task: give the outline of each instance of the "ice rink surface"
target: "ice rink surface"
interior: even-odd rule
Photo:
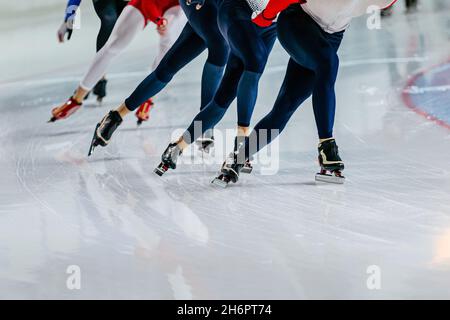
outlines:
[[[134,116],[128,117],[107,148],[98,148],[91,159],[86,156],[95,125],[106,112],[120,103],[145,75],[156,52],[156,33],[149,27],[116,62],[109,72],[109,94],[101,107],[92,99],[68,120],[47,124],[51,109],[71,94],[92,56],[97,23],[88,1],[83,13],[85,25],[75,33],[74,41],[57,46],[55,36],[62,9],[38,15],[23,15],[29,25],[0,23],[0,40],[8,45],[1,53],[0,104],[0,298],[62,298],[243,299],[450,298],[450,36],[450,2],[445,0],[423,1],[418,13],[405,15],[402,4],[397,7],[392,17],[383,20],[381,30],[369,31],[364,18],[354,21],[347,33],[340,52],[342,66],[337,85],[338,106],[335,133],[345,165],[346,185],[315,184],[317,138],[310,100],[298,111],[279,140],[279,171],[273,175],[262,175],[256,163],[254,173],[226,189],[219,189],[209,184],[220,164],[181,164],[178,169],[160,178],[152,172],[175,129],[186,127],[198,110],[201,67],[205,59],[203,55],[178,74],[168,88],[156,98],[150,121],[137,130]],[[277,43],[261,83],[254,123],[271,109],[283,77],[288,56]],[[81,269],[81,290],[69,290],[66,285],[68,267],[74,265]],[[234,104],[220,125],[220,129],[234,128],[237,109]],[[373,270],[380,271],[381,289],[371,291],[367,285]],[[191,152],[195,160],[201,157],[200,153]]]

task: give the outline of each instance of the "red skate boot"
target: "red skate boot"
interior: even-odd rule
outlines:
[[[137,121],[137,125],[140,126],[144,121],[148,121],[149,117],[149,114],[151,109],[154,105],[154,104],[151,97],[139,107],[135,114],[138,120]]]
[[[68,100],[62,105],[53,109],[52,112],[52,118],[48,121],[51,122],[55,122],[55,121],[67,118],[78,110],[82,105],[83,104],[78,102],[72,97]]]

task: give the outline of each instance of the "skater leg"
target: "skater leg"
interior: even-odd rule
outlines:
[[[92,62],[88,71],[81,82],[79,87],[85,92],[90,91],[105,73],[112,60],[126,48],[134,38],[137,33],[143,28],[145,21],[144,17],[138,9],[129,5],[123,11],[118,19],[109,39],[103,47],[97,54],[95,58]]]
[[[230,54],[229,60],[226,69],[225,73],[215,96],[210,103],[197,114],[183,135],[179,140],[182,144],[183,149],[198,138],[208,130],[212,128],[221,120],[229,106],[236,97],[238,83],[243,71],[243,62],[233,54]]]
[[[278,22],[278,33],[280,42],[296,63],[314,71],[315,75],[315,79],[313,93],[313,105],[314,113],[320,139],[326,138],[330,138],[332,135],[336,103],[334,87],[339,66],[339,60],[337,55],[337,51],[343,38],[343,32],[331,34],[325,32],[300,7],[292,6],[280,14]]]
[[[151,72],[155,70],[163,58],[174,44],[180,35],[183,29],[187,22],[187,19],[183,11],[180,6],[176,6],[169,9],[164,13],[164,17],[168,22],[167,29],[164,33],[160,35],[159,44],[159,51],[157,56],[153,62],[151,69]]]
[[[180,4],[187,16],[193,29],[205,42],[208,49],[208,57],[203,69],[202,77],[201,96],[201,102],[200,109],[202,109],[211,101],[215,94],[222,78],[229,54],[229,47],[217,24],[217,20],[218,10],[216,1],[206,1],[201,10],[198,10],[192,5],[187,6],[186,1],[181,1]]]
[[[63,105],[57,108],[53,109],[51,122],[68,117],[81,107],[83,100],[96,84],[102,86],[101,90],[103,93],[99,94],[99,99],[103,98],[106,84],[106,80],[102,78],[112,59],[118,54],[129,44],[136,34],[142,27],[145,21],[143,15],[135,8],[131,6],[127,6],[119,18],[108,41],[96,55],[88,71],[72,97]]]
[[[197,35],[188,22],[184,28],[180,36],[175,43],[162,60],[156,69],[145,79],[144,79],[131,95],[115,111],[122,120],[126,115],[135,110],[146,101],[163,89],[172,78],[174,74],[200,54],[206,47],[205,43],[202,38]],[[96,129],[92,145],[99,141],[99,136],[103,133]],[[109,139],[118,126],[116,126],[110,131]]]
[[[167,26],[164,32],[159,32],[159,49],[158,54],[153,62],[151,69],[151,73],[155,70],[163,58],[164,57],[180,35],[183,29],[187,22],[187,19],[183,11],[180,6],[176,6],[169,9],[164,13],[164,18],[168,21]],[[139,106],[135,113],[137,120],[137,125],[140,126],[144,121],[148,121],[149,119],[150,110],[154,107],[153,97],[149,98],[149,99]]]
[[[242,7],[237,7],[239,14],[235,14],[235,6],[230,9],[228,1],[224,3],[219,10],[219,25],[223,34],[225,34],[231,47],[231,53],[225,74],[214,98],[194,119],[180,140],[187,145],[191,143],[202,135],[205,131],[210,129],[216,125],[223,117],[227,109],[236,96],[238,100],[239,120],[240,132],[246,132],[256,100],[259,79],[266,65],[267,59],[276,37],[275,29],[272,27],[272,42],[267,46],[263,36],[262,29],[257,27],[251,21],[251,11],[246,3],[239,3]]]
[[[262,119],[257,123],[254,129],[251,133],[252,137],[249,141],[255,141],[256,145],[250,145],[246,151],[246,158],[250,158],[256,153],[264,147],[269,144],[283,131],[291,117],[302,103],[312,95],[315,79],[315,75],[313,71],[303,67],[298,64],[291,58],[288,65],[285,77],[274,105],[271,111]]]
[[[172,47],[163,58],[157,68],[148,77],[144,79],[129,97],[125,101],[124,105],[128,110],[128,112],[136,110],[141,104],[161,91],[178,71],[195,58],[206,48],[206,45],[202,38],[195,33],[189,23],[184,28],[180,36]]]
[[[98,0],[93,2],[94,4],[94,8],[100,20],[101,24],[99,32],[97,38],[97,51],[100,51],[107,41],[121,12],[124,6],[122,5],[118,6],[117,0],[112,1],[108,0]],[[124,1],[121,2],[126,4]]]
[[[343,183],[344,179],[340,172],[345,168],[339,155],[338,148],[333,137],[333,128],[336,104],[335,92],[334,88],[339,66],[337,52],[343,37],[343,32],[331,34],[324,32],[310,17],[306,15],[300,7],[290,7],[279,16],[279,35],[280,41],[295,61],[301,65],[309,67],[314,71],[313,94],[313,108],[320,141],[318,149],[321,172],[316,176],[316,180],[337,183]],[[302,37],[298,37],[299,31],[303,32]]]
[[[201,87],[201,101],[200,110],[204,109],[208,103],[212,100],[218,88],[223,75],[223,72],[225,68],[224,66],[218,66],[211,63],[207,61],[204,65],[202,74]]]
[[[330,45],[327,52],[324,52],[318,56],[316,72],[316,81],[313,96],[313,107],[318,133],[319,139],[327,139],[333,137],[333,130],[335,117],[336,103],[335,85],[339,68],[339,59],[337,54],[337,50],[342,40],[343,33],[338,33],[340,34],[328,35],[328,42]]]
[[[199,123],[203,123],[204,129],[202,126],[203,138],[198,138],[197,142],[201,151],[209,152],[209,148],[212,146],[213,140],[213,130],[214,124],[219,122],[228,108],[236,97],[239,82],[244,70],[244,66],[241,60],[235,55],[232,52],[229,57],[224,75],[215,95],[210,104],[206,105],[213,114],[208,113],[204,108],[200,110],[205,112],[196,116],[196,117],[187,130],[190,134],[185,134],[186,137],[197,137],[194,133],[194,126],[195,122]],[[208,119],[212,121],[212,127],[209,129]],[[187,144],[191,142],[189,139]],[[221,109],[214,109],[219,107]]]
[[[219,25],[222,31],[227,36],[232,52],[243,62],[244,70],[239,82],[237,90],[238,134],[246,134],[248,129],[256,102],[259,80],[264,70],[268,58],[276,38],[276,30],[275,25],[268,28],[261,28],[256,26],[251,20],[252,11],[245,1],[240,2],[236,4],[230,1],[224,1],[219,12]]]

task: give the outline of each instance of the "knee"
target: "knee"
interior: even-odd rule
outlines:
[[[218,66],[224,66],[228,63],[227,62],[229,54],[229,47],[224,42],[222,43],[216,43],[213,45],[208,45],[208,56],[207,61],[212,64]]]
[[[252,56],[246,57],[245,56],[244,63],[244,67],[246,71],[250,71],[256,73],[263,73],[267,61],[268,55],[268,54],[265,49],[263,50],[258,50],[253,53]]]
[[[111,29],[113,28],[115,23],[117,20],[117,15],[113,13],[108,13],[104,14],[100,17],[101,25],[102,28],[107,28]]]
[[[111,56],[115,56],[119,54],[122,50],[122,47],[120,39],[117,37],[110,37],[110,38],[107,42],[102,49],[102,51],[106,54]]]
[[[319,60],[317,64],[317,71],[316,69],[317,76],[320,81],[325,84],[333,84],[335,83],[339,67],[339,60],[337,56],[335,55],[328,55]]]
[[[233,58],[228,60],[225,75],[228,79],[228,76],[236,81],[240,81],[239,80],[244,70],[244,67],[242,63],[239,59],[235,59]]]

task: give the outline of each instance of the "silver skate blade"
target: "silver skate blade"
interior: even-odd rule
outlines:
[[[96,147],[95,143],[96,141],[96,134],[100,124],[97,124],[96,128],[95,129],[93,137],[91,141],[91,143],[88,154],[88,157],[90,157],[93,153]]]
[[[246,174],[251,174],[253,169],[254,168],[243,167],[240,172]]]
[[[93,144],[91,144],[88,154],[88,156],[89,158],[92,154],[95,148]]]
[[[225,181],[216,177],[211,183],[214,185],[224,188],[226,188],[228,185],[229,184]]]
[[[155,168],[154,170],[155,171],[153,172],[159,176],[164,176],[162,175],[166,172],[164,171],[163,170],[159,168]]]
[[[317,173],[315,177],[315,181],[320,182],[330,183],[339,184],[344,184],[345,180],[345,177],[339,177],[332,175]]]

